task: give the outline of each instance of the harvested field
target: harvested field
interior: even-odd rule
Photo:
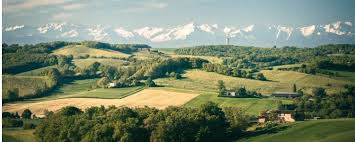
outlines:
[[[160,109],[163,109],[169,106],[180,106],[184,104],[199,95],[198,94],[182,93],[174,92],[157,89],[146,89],[130,96],[120,99],[107,99],[85,98],[71,98],[51,100],[47,101],[33,102],[22,102],[10,104],[3,105],[3,111],[12,112],[17,112],[21,113],[25,109],[29,109],[37,116],[42,116],[45,109],[52,111],[56,111],[66,106],[75,106],[79,108],[83,109],[94,106],[100,106],[102,105],[106,107],[113,105],[119,107],[125,106],[130,107],[142,107],[146,106],[153,107]]]

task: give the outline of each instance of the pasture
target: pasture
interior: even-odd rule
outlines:
[[[253,137],[249,139],[244,139],[240,141],[244,142],[270,142],[268,141],[277,142],[292,142],[296,141],[305,142],[315,142],[313,141],[322,142],[349,142],[355,140],[355,119],[334,119],[332,120],[321,120],[313,121],[297,122],[293,124],[290,124],[289,128],[280,132],[272,134],[266,134]]]
[[[69,46],[55,50],[52,54],[59,55],[72,55],[75,57],[83,56],[88,55],[91,57],[95,56],[98,57],[105,57],[110,58],[114,57],[118,58],[123,57],[129,57],[130,55],[120,52],[112,50],[107,49],[107,50],[91,48],[81,45],[71,45]]]
[[[169,106],[180,106],[184,104],[190,100],[198,96],[198,94],[184,93],[175,92],[158,89],[150,88],[149,89],[145,89],[132,95],[125,97],[121,99],[110,99],[88,98],[67,98],[50,100],[46,100],[34,102],[29,102],[23,101],[25,102],[10,103],[3,106],[3,111],[12,112],[21,112],[26,109],[30,109],[37,116],[43,116],[45,110],[56,111],[66,106],[75,106],[79,108],[83,109],[94,106],[106,106],[104,107],[112,106],[123,107],[121,106],[134,107],[142,107],[146,106],[153,107],[160,109],[165,108]]]
[[[249,79],[227,76],[219,74],[213,72],[209,72],[198,70],[188,70],[183,75],[184,79],[178,80],[171,78],[164,78],[156,79],[155,82],[162,86],[174,88],[193,90],[201,92],[217,92],[217,84],[218,80],[223,80],[227,88],[229,89],[233,87],[246,87],[247,90],[253,90],[263,94],[267,96],[276,91],[292,91],[293,84],[296,84],[297,88],[305,91],[305,93],[311,93],[312,88],[317,87],[323,87],[330,93],[338,92],[342,90],[343,86],[346,84],[355,84],[354,82],[348,81],[338,80],[321,76],[309,75],[307,74],[289,71],[283,71],[263,70],[262,72],[269,81],[264,81]]]
[[[33,134],[34,130],[24,130],[21,128],[3,128],[2,131],[2,141],[5,142],[35,142],[34,136]]]

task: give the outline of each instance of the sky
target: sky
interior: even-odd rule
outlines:
[[[122,26],[128,28],[134,28],[146,26],[170,26],[178,24],[187,23],[191,21],[210,24],[216,23],[226,25],[248,25],[252,24],[267,25],[277,24],[294,26],[314,24],[323,24],[338,21],[355,21],[355,0],[3,0],[3,27],[17,25],[37,26],[53,22],[66,22],[85,25],[101,25]]]

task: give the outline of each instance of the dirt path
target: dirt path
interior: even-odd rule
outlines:
[[[48,101],[30,102],[20,102],[11,104],[7,104],[3,106],[3,111],[10,112],[17,112],[21,113],[25,109],[29,109],[37,116],[43,116],[44,110],[55,111],[60,109],[65,106],[75,106],[79,108],[84,109],[93,106],[100,106],[102,105],[106,107],[113,105],[119,107],[125,106],[130,107],[145,107],[143,106],[155,107],[159,109],[163,109],[169,106],[180,106],[184,104],[199,95],[198,94],[182,93],[175,92],[155,89],[154,89],[146,89],[127,97],[120,99],[107,99],[85,98],[69,98],[52,100]]]

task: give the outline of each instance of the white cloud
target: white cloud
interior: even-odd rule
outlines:
[[[18,1],[14,2],[13,0],[4,0],[3,5],[3,11],[6,12],[19,12],[25,10],[27,10],[42,6],[47,6],[54,5],[63,4],[69,1],[65,0],[28,0]]]
[[[343,35],[347,33],[344,31],[342,31],[341,23],[343,22],[339,21],[338,21],[331,24],[328,24],[323,27],[325,30],[325,32],[332,33],[339,35]]]
[[[76,4],[72,4],[64,5],[62,8],[65,10],[71,10],[80,9],[85,6],[84,4],[74,3]]]
[[[37,28],[38,31],[42,34],[46,33],[51,30],[58,31],[62,31],[64,26],[68,23],[62,22],[64,23],[50,23],[43,26]]]
[[[347,24],[345,25],[352,26],[352,22],[348,21],[347,21],[343,23]]]
[[[58,14],[54,14],[52,17],[53,20],[65,20],[70,17],[72,16],[72,14],[66,13],[56,13]]]
[[[307,37],[308,36],[312,35],[314,32],[316,28],[316,26],[314,25],[310,25],[312,26],[302,27],[301,26],[300,30],[303,36]]]
[[[194,32],[195,27],[193,22],[190,23],[183,26],[179,26],[171,30],[172,32],[173,37],[174,35],[174,39],[178,40],[179,39],[183,40],[187,38],[187,36],[191,34],[193,32]]]
[[[138,29],[137,29],[132,32],[134,32],[141,36],[142,36],[147,39],[151,39],[152,37],[158,33],[163,31],[164,30],[163,28],[153,27],[146,27]]]
[[[282,32],[284,32],[288,35],[286,39],[286,40],[290,40],[289,39],[293,31],[293,28],[291,27],[283,27],[279,25],[280,26],[274,27],[276,28],[278,32],[277,31],[276,39],[280,38],[279,37],[279,34]]]
[[[175,27],[164,29],[165,28],[151,27],[146,27],[134,30],[134,32],[141,36],[142,36],[147,39],[148,39],[153,42],[161,42],[173,40],[183,40],[187,38],[187,36],[191,34],[195,30],[195,26],[193,22],[191,22],[185,25],[180,25]]]
[[[253,29],[255,25],[252,25],[248,26],[242,29],[244,32],[249,32],[253,31]]]
[[[236,37],[238,33],[239,34],[242,35],[241,30],[239,28],[230,26],[231,27],[227,27],[227,25],[223,30],[223,31],[226,35],[228,37]]]
[[[134,37],[134,34],[133,33],[128,31],[121,27],[120,27],[116,29],[115,28],[115,32],[120,36],[125,38],[129,38]]]
[[[14,26],[10,27],[12,26],[5,28],[5,31],[16,31],[16,30],[24,28],[24,25],[16,25]]]
[[[63,37],[69,37],[70,38],[77,37],[79,34],[76,30],[72,29],[72,30],[65,32],[62,34],[60,35]]]
[[[100,41],[104,40],[109,38],[108,35],[109,34],[104,31],[108,28],[106,27],[104,27],[100,25],[97,25],[91,28],[87,29],[89,31],[89,35],[93,36],[93,40]]]
[[[218,27],[218,25],[216,24],[214,24],[211,26],[207,24],[203,24],[197,27],[199,28],[199,29],[206,32],[213,34],[215,34],[215,32],[214,29],[215,31]]]

